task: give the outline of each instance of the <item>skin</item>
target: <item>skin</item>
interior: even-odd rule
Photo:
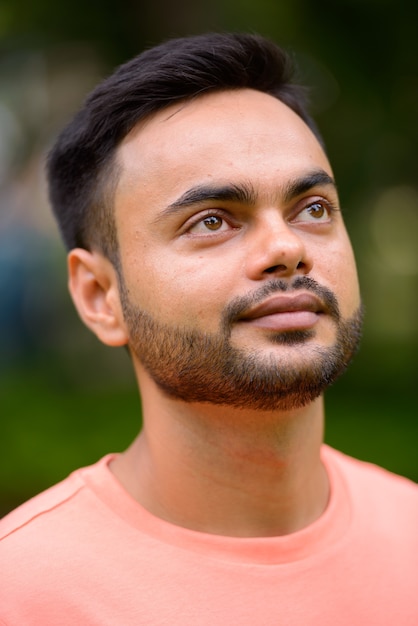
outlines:
[[[353,317],[361,304],[353,254],[339,208],[331,167],[318,141],[303,121],[284,104],[268,95],[248,89],[205,95],[185,104],[168,107],[137,126],[119,146],[117,158],[121,173],[115,196],[115,212],[125,295],[133,306],[167,326],[217,335],[221,329],[224,310],[235,299],[250,297],[278,278],[290,286],[297,277],[309,277],[334,294],[343,321]],[[233,536],[269,536],[287,534],[305,527],[321,516],[329,500],[328,477],[320,459],[324,414],[322,397],[290,410],[261,410],[176,399],[164,393],[140,361],[123,311],[117,273],[109,261],[97,252],[76,249],[69,254],[70,291],[83,321],[106,345],[130,345],[143,405],[143,430],[130,448],[113,463],[111,469],[127,491],[152,513],[175,524],[200,531]],[[247,352],[257,352],[260,361],[271,360],[281,367],[306,368],[315,361],[317,351],[331,347],[336,341],[336,322],[326,311],[316,314],[302,308],[296,312],[281,312],[235,322],[230,327],[230,345]],[[191,189],[223,188],[228,185],[251,188],[252,197],[232,197],[189,202]],[[272,337],[295,331],[311,331],[297,344],[274,341]],[[294,185],[307,180],[315,184]]]

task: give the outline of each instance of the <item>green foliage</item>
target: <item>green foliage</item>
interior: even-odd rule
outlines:
[[[0,477],[0,515],[59,480],[78,467],[95,462],[106,453],[121,451],[128,446],[140,430],[141,422],[140,404],[136,389],[109,385],[83,389],[67,381],[60,361],[55,363],[50,354],[48,365],[39,368],[29,367],[23,368],[3,379],[0,389],[2,408],[2,459]]]
[[[91,385],[86,371],[86,386],[68,379],[69,371],[61,360],[57,361],[49,354],[43,365],[34,368],[33,364],[3,378],[0,388],[2,407],[2,459],[0,477],[0,516],[35,494],[62,479],[76,468],[92,463],[105,454],[124,450],[139,432],[141,423],[140,404],[134,384],[128,385],[104,380],[101,384]],[[327,396],[327,418],[326,441],[341,450],[358,458],[375,463],[418,481],[418,467],[416,459],[416,443],[418,435],[418,423],[416,419],[416,397],[408,389],[398,396],[391,389],[363,387],[351,379],[360,377],[355,367],[353,372],[331,389]]]
[[[366,341],[353,369],[328,395],[327,440],[343,450],[418,480],[416,384],[418,350],[416,237],[412,235],[416,221],[416,154],[418,142],[418,78],[416,74],[418,3],[408,0],[395,4],[390,0],[261,0],[257,3],[247,0],[176,0],[93,0],[87,3],[81,0],[0,0],[0,131],[13,131],[1,103],[8,105],[16,116],[21,115],[21,129],[13,148],[17,156],[8,155],[19,177],[37,149],[44,151],[54,131],[82,98],[84,83],[75,96],[72,67],[83,68],[92,56],[97,59],[100,73],[164,38],[212,30],[246,30],[259,32],[290,48],[299,63],[301,80],[311,86],[312,106],[336,173],[345,216],[356,249],[366,309]],[[25,320],[21,351],[11,355],[1,344],[0,384],[2,436],[1,505],[3,512],[62,477],[77,466],[92,462],[107,452],[126,448],[140,427],[140,409],[133,378],[96,347],[72,311],[68,298],[64,297],[64,260],[48,257],[50,270],[44,268],[42,251],[31,252],[29,267],[24,268],[30,288],[20,305],[31,314]],[[31,97],[29,87],[37,70],[45,85]],[[59,63],[67,69],[61,82],[47,83]],[[51,102],[36,116],[48,89],[52,90]],[[80,77],[88,87],[98,76]],[[0,313],[12,296],[10,291],[0,304]],[[51,105],[63,108],[59,114],[50,112]],[[26,58],[31,60],[18,77]],[[12,183],[21,188],[21,178]],[[0,260],[5,248],[0,242]]]

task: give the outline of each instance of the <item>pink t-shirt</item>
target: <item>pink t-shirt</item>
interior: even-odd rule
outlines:
[[[331,499],[325,512],[313,525],[293,534],[275,538],[232,538],[196,532],[175,526],[151,515],[127,494],[108,468],[111,454],[93,466],[76,471],[65,480],[23,505],[0,522],[0,623],[9,626],[105,626],[188,626],[384,626],[418,626],[418,488],[412,483],[374,466],[356,461],[324,446],[321,454],[331,482]]]

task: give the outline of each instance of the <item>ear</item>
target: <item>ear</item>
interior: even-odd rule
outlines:
[[[77,248],[72,250],[68,255],[69,289],[79,315],[87,327],[94,332],[103,343],[112,346],[118,346],[125,345],[128,341],[128,337],[120,303],[118,284],[116,272],[109,260],[99,253]]]

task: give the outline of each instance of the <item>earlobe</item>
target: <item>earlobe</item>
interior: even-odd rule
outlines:
[[[68,256],[69,286],[70,293],[79,315],[87,327],[104,343],[110,346],[119,346],[127,344],[128,338],[121,308],[116,271],[108,259],[96,252],[90,252],[84,249],[72,249]]]

